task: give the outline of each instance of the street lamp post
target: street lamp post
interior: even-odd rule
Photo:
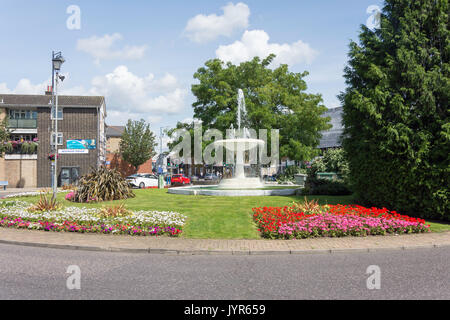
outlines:
[[[54,160],[52,163],[52,185],[53,193],[52,200],[56,199],[57,189],[57,179],[58,173],[57,168],[58,146],[58,84],[59,80],[63,81],[65,76],[60,76],[59,73],[61,66],[65,61],[60,52],[52,52],[52,104],[53,110],[50,112],[52,120],[52,128],[51,139],[52,151],[54,156]],[[55,89],[53,89],[54,87],[55,84]]]
[[[158,187],[160,188],[164,188],[164,180],[163,176],[160,172],[160,167],[162,170],[163,158],[163,136],[165,135],[163,129],[169,128],[171,126],[162,126],[164,127],[160,127],[160,153],[158,159],[158,164],[157,162],[158,168],[158,181],[159,179]]]

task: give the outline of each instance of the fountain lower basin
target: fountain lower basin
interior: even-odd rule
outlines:
[[[289,196],[296,195],[297,191],[302,187],[297,185],[281,187],[270,185],[263,184],[262,188],[258,189],[222,189],[219,185],[207,186],[194,186],[171,188],[168,189],[168,193],[174,194],[189,195],[221,196]]]

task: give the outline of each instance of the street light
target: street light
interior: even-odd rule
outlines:
[[[52,138],[54,135],[54,143],[51,143],[54,156],[54,160],[52,163],[52,184],[53,194],[52,199],[55,200],[57,191],[57,168],[58,146],[58,83],[60,78],[62,82],[65,77],[59,75],[59,73],[61,66],[65,61],[60,52],[52,52],[52,106],[55,112],[54,121],[52,120],[52,132],[50,141],[53,142]],[[50,115],[52,119],[52,116],[53,110],[51,110]],[[54,88],[55,81],[56,79],[56,85]],[[54,76],[56,72],[56,77]]]
[[[163,148],[162,144],[163,136],[165,136],[165,134],[163,130],[164,129],[170,128],[170,126],[163,126],[161,127],[160,128],[160,153],[158,157],[157,166],[158,164],[158,188],[164,188],[164,182],[162,173],[161,173],[163,161]]]
[[[61,67],[61,66],[65,61],[65,59],[61,56],[61,52],[59,52],[55,54],[54,52],[52,61],[53,63],[53,68],[55,71],[59,71]]]

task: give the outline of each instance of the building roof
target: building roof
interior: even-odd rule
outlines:
[[[38,107],[49,106],[51,103],[51,95],[33,95],[11,94],[0,94],[0,107],[11,107],[15,106]],[[58,105],[68,107],[96,107],[100,106],[105,103],[105,98],[102,96],[70,96],[58,95]]]
[[[123,126],[113,126],[107,125],[106,130],[106,137],[121,137],[125,127]]]
[[[343,110],[342,106],[337,108],[329,109],[321,117],[331,117],[330,123],[333,127],[331,129],[321,132],[322,136],[318,148],[320,149],[340,147],[341,145],[341,137],[343,133],[344,128],[342,122],[342,114]]]

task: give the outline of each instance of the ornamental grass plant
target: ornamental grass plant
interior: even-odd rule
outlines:
[[[99,169],[94,169],[88,174],[81,177],[78,183],[78,186],[73,197],[69,198],[75,202],[91,202],[121,200],[135,197],[131,187],[125,179],[120,174],[117,170],[104,167],[97,168]]]
[[[62,208],[62,204],[55,199],[57,198],[53,198],[51,194],[47,193],[42,193],[41,192],[39,201],[34,205],[28,208],[29,211],[34,212],[54,211]]]

